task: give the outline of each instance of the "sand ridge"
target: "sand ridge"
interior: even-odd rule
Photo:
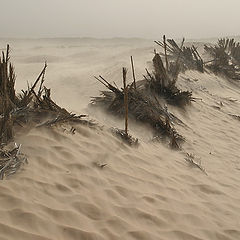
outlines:
[[[240,88],[224,79],[207,73],[202,74],[190,71],[180,76],[178,84],[183,88],[193,91],[194,96],[200,99],[183,111],[172,107],[168,108],[186,124],[175,128],[187,138],[183,149],[199,158],[208,175],[203,174],[198,168],[191,168],[184,159],[184,153],[173,151],[161,144],[149,142],[151,135],[148,129],[130,122],[130,132],[139,139],[142,145],[136,150],[125,145],[110,134],[105,126],[104,131],[88,129],[82,126],[77,127],[76,134],[65,133],[58,129],[32,129],[25,133],[17,136],[16,141],[22,144],[22,151],[28,156],[29,162],[21,171],[10,179],[0,182],[0,239],[101,239],[176,240],[200,240],[211,239],[234,240],[240,238],[239,179],[239,121],[228,114],[239,114]],[[120,85],[121,66],[129,66],[129,56],[134,53],[137,75],[139,79],[147,63],[152,57],[152,42],[145,40],[117,40],[112,41],[98,40],[90,42],[52,41],[43,40],[24,42],[12,41],[12,57],[15,63],[17,75],[20,80],[18,87],[24,86],[26,80],[32,80],[42,65],[40,60],[50,57],[49,67],[46,78],[50,87],[54,88],[56,101],[63,106],[80,113],[87,111],[103,125],[121,127],[124,123],[99,112],[92,112],[86,108],[90,97],[96,95],[102,87],[90,77],[101,72],[108,79]],[[108,164],[103,168],[99,168],[97,164]]]

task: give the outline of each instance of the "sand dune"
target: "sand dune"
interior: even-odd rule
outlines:
[[[9,179],[0,182],[0,240],[16,239],[63,240],[83,239],[94,240],[118,240],[122,239],[133,240],[233,240],[240,239],[240,196],[239,185],[240,163],[239,137],[240,133],[239,121],[230,115],[240,115],[240,88],[227,80],[207,73],[202,74],[190,71],[180,76],[178,84],[184,89],[193,90],[193,96],[199,99],[184,111],[173,107],[168,108],[186,124],[175,128],[186,137],[184,150],[195,155],[207,172],[207,176],[197,168],[193,168],[184,160],[185,156],[183,152],[172,151],[168,147],[158,143],[151,143],[151,130],[130,121],[130,132],[140,140],[141,144],[137,149],[128,147],[110,134],[106,127],[122,127],[123,122],[99,112],[94,112],[87,108],[90,97],[98,95],[102,86],[93,80],[92,75],[102,74],[109,80],[121,84],[121,66],[129,66],[129,56],[134,55],[138,80],[152,56],[153,43],[151,41],[134,39],[128,41],[123,39],[111,40],[77,40],[49,40],[22,41],[9,40],[12,47],[12,59],[15,64],[18,77],[17,88],[21,88],[29,81],[33,81],[42,66],[39,56],[49,57],[49,67],[47,73],[47,85],[53,88],[53,98],[61,105],[78,113],[88,113],[101,124],[105,126],[103,130],[94,130],[79,125],[74,135],[60,129],[32,129],[16,136],[16,142],[22,144],[22,150],[28,157],[29,162],[20,172]],[[107,164],[103,169],[97,166],[101,164]],[[1,47],[5,42],[0,40]]]

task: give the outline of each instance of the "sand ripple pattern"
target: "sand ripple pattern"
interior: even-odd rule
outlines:
[[[16,141],[22,144],[22,151],[28,156],[29,162],[21,171],[10,179],[0,182],[0,240],[7,240],[124,240],[240,240],[240,199],[239,182],[240,178],[239,139],[240,131],[239,122],[227,114],[239,114],[240,90],[223,79],[212,75],[187,72],[181,78],[179,83],[181,87],[193,91],[195,97],[202,98],[184,112],[173,108],[172,111],[183,120],[186,126],[177,126],[186,138],[185,150],[199,157],[209,176],[207,176],[197,169],[189,167],[182,152],[175,152],[160,144],[149,143],[150,136],[149,131],[141,126],[132,126],[132,133],[140,138],[141,146],[136,150],[124,145],[106,131],[90,130],[84,127],[77,128],[75,135],[64,133],[57,129],[33,129],[17,137]],[[20,76],[32,79],[39,63],[33,56],[53,56],[49,76],[49,84],[57,89],[55,98],[62,106],[66,105],[76,111],[82,112],[87,103],[83,99],[97,94],[99,85],[89,81],[89,76],[103,71],[109,78],[111,68],[114,72],[112,79],[118,81],[118,67],[129,63],[128,56],[135,54],[136,62],[140,62],[137,71],[141,76],[139,69],[144,69],[150,53],[152,43],[146,40],[119,40],[103,41],[68,40],[44,42],[40,40],[26,43],[16,41],[12,43],[17,62],[16,69],[20,71]],[[95,112],[95,117],[104,124],[119,127],[122,123]],[[96,163],[107,164],[104,168],[98,168]],[[33,66],[25,76],[24,73],[29,65]],[[28,53],[21,49],[29,47]],[[26,61],[21,63],[22,58]]]

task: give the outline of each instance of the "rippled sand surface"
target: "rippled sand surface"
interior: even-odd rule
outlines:
[[[100,112],[94,112],[88,109],[89,97],[99,95],[99,90],[105,89],[92,76],[101,74],[110,81],[114,81],[121,87],[121,67],[125,66],[130,68],[129,56],[134,55],[137,76],[139,80],[152,57],[154,45],[152,41],[137,39],[119,39],[105,40],[83,39],[47,39],[43,40],[0,40],[0,46],[4,47],[7,42],[11,44],[11,53],[17,75],[17,89],[26,88],[26,81],[33,82],[47,59],[48,67],[46,78],[46,85],[52,88],[53,97],[59,105],[77,113],[87,113],[101,124],[105,126],[103,130],[95,130],[80,126],[76,128],[76,134],[72,135],[59,129],[32,129],[17,135],[16,142],[22,144],[22,150],[28,157],[29,164],[11,178],[0,182],[0,240],[20,239],[29,240],[168,240],[240,240],[240,192],[239,188],[240,174],[240,121],[230,115],[240,115],[240,87],[223,78],[206,73],[202,74],[189,71],[179,77],[178,84],[181,88],[193,91],[193,96],[199,99],[182,111],[174,107],[168,108],[183,121],[185,125],[176,127],[185,138],[184,151],[194,154],[196,158],[206,170],[207,175],[198,169],[188,165],[183,152],[172,151],[161,143],[151,143],[151,130],[130,121],[130,133],[138,138],[141,143],[139,148],[130,148],[111,135],[106,127],[123,127],[123,121],[115,119]],[[103,168],[99,168],[98,164],[108,164]],[[200,49],[203,44],[199,43]]]

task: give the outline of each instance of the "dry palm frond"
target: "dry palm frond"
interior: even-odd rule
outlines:
[[[22,145],[19,145],[15,144],[15,149],[14,147],[11,151],[7,150],[4,150],[2,147],[0,150],[0,180],[3,180],[4,178],[14,174],[18,171],[23,164],[27,163],[27,159],[25,155],[21,154],[20,150],[21,146]]]
[[[160,54],[156,53],[153,59],[153,65],[154,69],[153,73],[149,73],[147,70],[147,75],[145,76],[146,82],[145,86],[146,90],[150,90],[150,92],[154,92],[156,95],[164,97],[166,99],[167,103],[178,106],[182,107],[194,100],[192,96],[192,92],[186,91],[181,91],[181,90],[177,88],[176,84],[178,72],[178,70],[175,70],[175,73],[172,75],[167,72],[163,64]]]
[[[167,39],[167,42],[165,35],[163,38],[163,42],[159,41],[155,41],[156,44],[160,46],[164,49],[164,55],[167,60],[168,58],[168,61],[166,61],[166,68],[170,73],[174,68],[172,67],[178,65],[175,63],[178,63],[180,71],[184,71],[188,69],[195,70],[202,72],[204,72],[203,61],[197,49],[193,44],[192,47],[185,47],[184,44],[185,39],[184,38],[180,46],[177,44],[175,40],[171,39]],[[169,69],[168,65],[172,66]]]
[[[85,115],[78,116],[69,112],[65,109],[57,105],[51,98],[51,91],[43,85],[47,66],[46,63],[33,85],[26,90],[22,90],[22,93],[17,95],[15,92],[15,83],[16,77],[13,66],[9,61],[10,58],[9,53],[9,45],[7,45],[6,54],[2,53],[2,58],[0,58],[0,139],[1,143],[6,143],[13,139],[14,134],[13,132],[13,128],[16,123],[22,126],[27,123],[32,122],[36,123],[39,125],[53,125],[64,122],[72,122],[93,125],[94,123],[85,119]],[[36,91],[37,86],[39,86],[37,92]],[[44,120],[47,116],[47,121]]]
[[[150,126],[154,131],[156,135],[162,136],[167,139],[169,139],[170,145],[173,146],[172,142],[177,141],[175,147],[180,148],[179,143],[184,139],[174,128],[172,123],[173,121],[169,117],[169,113],[166,112],[165,108],[162,107],[159,102],[155,101],[151,99],[143,92],[130,86],[128,92],[128,109],[129,117],[146,124]],[[104,79],[104,85],[111,91],[103,91],[100,97],[93,97],[91,101],[91,106],[101,107],[105,108],[109,112],[113,114],[121,117],[125,116],[124,94],[124,90],[120,90],[112,85]],[[99,76],[98,80],[102,83],[103,77]],[[170,116],[174,119],[174,114]]]
[[[51,91],[43,85],[47,66],[46,62],[40,74],[31,87],[28,86],[28,90],[22,90],[21,94],[16,94],[15,89],[15,85],[16,77],[13,65],[9,62],[10,58],[9,53],[9,45],[7,45],[6,54],[2,51],[2,57],[0,57],[0,145],[1,143],[0,151],[0,179],[3,179],[4,176],[8,176],[16,172],[25,161],[26,163],[26,158],[20,154],[20,146],[16,146],[12,151],[5,151],[2,146],[7,144],[14,139],[14,130],[16,125],[23,127],[24,125],[43,126],[52,126],[58,124],[67,123],[71,124],[74,123],[78,123],[90,126],[94,126],[94,123],[85,119],[86,115],[82,115],[78,116],[57,105],[51,98]],[[76,131],[72,130],[73,134]],[[38,90],[36,91],[37,86]]]
[[[206,67],[212,71],[217,74],[222,74],[231,79],[236,80],[240,80],[240,43],[237,43],[234,39],[222,38],[224,39],[219,39],[217,44],[215,46],[211,46],[205,45],[205,51],[209,54],[211,58],[214,58],[206,63]]]

